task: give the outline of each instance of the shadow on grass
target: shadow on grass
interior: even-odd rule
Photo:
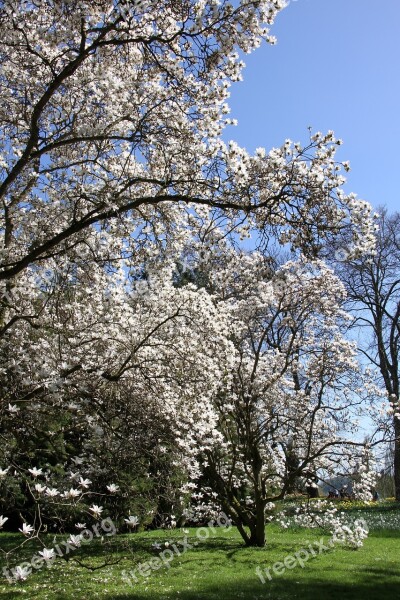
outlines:
[[[291,553],[305,545],[304,536],[317,538],[321,533],[315,530],[298,535],[294,534],[289,539],[269,539],[267,549],[245,548],[240,538],[225,537],[225,533],[208,539],[203,544],[191,531],[188,536],[190,542],[198,541],[199,545],[186,554],[182,566],[177,561],[177,571],[171,570],[160,576],[157,582],[147,589],[141,583],[140,588],[123,584],[116,586],[114,593],[107,592],[101,582],[96,590],[102,600],[220,600],[246,599],[251,600],[315,600],[335,598],[342,600],[394,600],[399,598],[400,582],[400,571],[395,563],[398,557],[386,549],[398,547],[395,541],[389,542],[385,547],[386,554],[381,550],[378,558],[369,558],[367,564],[362,560],[353,563],[350,551],[344,559],[333,557],[331,562],[301,570],[286,572],[281,576],[274,576],[270,582],[265,575],[266,582],[262,584],[255,573],[256,563],[271,564],[266,553],[271,553],[271,561]],[[151,548],[153,542],[172,540],[174,544],[183,536],[181,532],[175,531],[147,537],[144,533],[133,536],[120,535],[110,540],[113,557],[124,556],[126,561],[116,569],[114,577],[122,578],[119,570],[133,568],[140,562],[159,554]],[[58,600],[77,600],[83,597],[91,599],[91,591],[79,590],[76,596],[73,591],[65,594],[59,590],[52,592],[49,585],[49,597]],[[83,554],[95,562],[103,557],[105,548],[98,542],[85,547]],[[14,600],[21,597],[21,590],[10,590],[0,595],[1,600]],[[388,531],[370,535],[399,539],[399,532]],[[38,576],[45,585],[46,572],[42,572]],[[31,596],[27,593],[26,598],[43,597],[32,592]],[[382,560],[379,564],[372,565],[370,560]],[[386,557],[390,559],[391,565],[385,563]],[[76,587],[83,585],[77,580]],[[82,556],[78,549],[77,556]]]
[[[263,584],[254,581],[242,582],[236,582],[222,587],[217,584],[204,588],[200,591],[180,591],[178,596],[162,591],[158,594],[154,591],[151,596],[133,592],[129,593],[109,596],[107,600],[151,600],[170,600],[177,598],[181,600],[232,600],[242,598],[249,600],[316,600],[328,598],[340,598],[340,600],[393,600],[398,597],[400,580],[396,582],[387,582],[387,574],[383,569],[382,572],[373,572],[365,576],[365,580],[354,585],[325,581],[293,581],[285,580],[273,581]]]
[[[369,536],[369,538],[375,538],[373,537],[380,538],[397,538],[400,544],[400,531],[392,529],[386,529],[382,528],[382,529],[370,531]]]
[[[254,579],[230,584],[218,585],[217,581],[214,585],[203,586],[201,591],[197,590],[180,590],[178,596],[176,591],[168,593],[164,590],[154,591],[150,594],[133,591],[121,594],[102,595],[102,599],[113,600],[232,600],[238,599],[255,600],[316,600],[334,598],[340,598],[340,600],[393,600],[398,599],[400,580],[387,582],[388,574],[384,569],[378,570],[374,569],[354,585],[320,580],[299,581],[283,579],[267,581],[264,585]],[[9,591],[0,595],[1,600],[14,600],[21,597],[21,593],[17,591]],[[73,596],[61,594],[53,597],[57,600],[71,600]],[[216,571],[215,577],[219,576]]]

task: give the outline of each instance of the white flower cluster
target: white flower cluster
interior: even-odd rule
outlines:
[[[344,522],[342,518],[336,517],[329,522],[332,529],[332,539],[334,543],[346,546],[355,549],[359,548],[363,545],[363,541],[368,537],[369,529],[364,519],[358,520],[352,523]]]
[[[359,518],[354,521],[343,512],[339,512],[337,508],[332,508],[330,503],[324,500],[321,500],[300,506],[295,509],[295,513],[292,517],[288,516],[283,512],[279,514],[276,520],[281,527],[286,529],[293,525],[304,528],[322,528],[328,530],[331,534],[332,543],[342,545],[354,549],[360,548],[363,544],[363,540],[368,537],[369,529],[367,523],[363,518]]]
[[[183,515],[188,522],[195,523],[206,523],[216,521],[221,513],[221,506],[217,499],[217,494],[211,488],[204,487],[191,494],[191,498],[190,505],[183,511]]]

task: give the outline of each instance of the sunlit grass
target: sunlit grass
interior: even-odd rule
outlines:
[[[267,529],[268,545],[262,549],[244,547],[236,529],[196,530],[155,531],[111,538],[112,554],[98,540],[77,551],[68,562],[58,558],[53,568],[37,571],[24,582],[0,585],[0,597],[6,599],[24,598],[46,600],[64,600],[97,598],[111,600],[170,600],[180,598],[184,600],[199,600],[208,599],[229,600],[242,598],[258,600],[337,598],[344,600],[376,599],[383,600],[396,598],[400,587],[400,531],[382,529],[372,532],[362,548],[356,551],[336,547],[319,553],[317,543],[323,536],[326,543],[329,537],[321,531],[304,529],[283,531],[276,525],[269,525]],[[303,569],[299,564],[279,575],[274,574],[272,566],[286,557],[309,547],[311,543],[316,555],[305,561]],[[168,565],[154,570],[141,566],[147,576],[140,575],[140,564],[145,565],[168,547],[174,557]],[[79,558],[92,568],[101,565],[108,557],[117,563],[92,571],[81,567],[75,562],[74,557]],[[0,538],[0,543],[4,549],[17,539],[16,535],[4,534]],[[185,537],[191,547],[186,549],[177,543]],[[33,551],[27,547],[21,559],[29,559]],[[257,566],[262,571],[265,583],[256,575]],[[152,545],[159,542],[162,549],[153,549]],[[265,568],[270,569],[271,581],[265,573]],[[53,538],[49,536],[48,548],[52,546]],[[179,557],[172,545],[181,551]]]

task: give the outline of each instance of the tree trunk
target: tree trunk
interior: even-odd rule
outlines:
[[[395,496],[396,500],[400,502],[400,421],[397,417],[394,420],[394,431],[395,435],[394,450],[394,474]]]
[[[245,526],[241,520],[231,514],[230,515],[232,519],[247,547],[264,547],[266,542],[265,527],[264,504],[261,511],[261,507],[256,510],[256,516],[249,521]]]
[[[255,517],[250,526],[250,535],[248,540],[246,543],[247,546],[260,547],[264,547],[266,542],[265,531],[265,502],[260,498],[258,493],[256,491],[256,498]]]
[[[264,507],[261,514],[257,511],[256,518],[252,519],[248,524],[244,525],[241,520],[232,514],[232,511],[227,511],[232,519],[247,547],[264,547],[266,542],[265,529],[265,524]]]
[[[250,541],[250,536],[245,529],[241,522],[236,522],[233,520],[240,534],[246,545],[247,546],[248,546],[252,545]]]
[[[265,535],[265,528],[263,525],[261,528],[261,524],[257,522],[255,525],[250,528],[250,534],[245,541],[247,547],[265,547],[266,540]]]
[[[253,536],[254,543],[251,545],[259,547],[264,547],[266,542],[265,531],[265,521],[264,514],[262,514],[262,516],[257,515],[257,519],[255,527],[254,538]]]

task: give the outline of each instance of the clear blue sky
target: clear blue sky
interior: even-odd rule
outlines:
[[[244,57],[246,64],[243,82],[232,84],[230,102],[232,118],[238,118],[239,126],[227,130],[227,137],[235,140],[252,152],[259,146],[269,147],[281,145],[286,138],[305,143],[308,138],[307,126],[311,125],[314,130],[326,131],[331,128],[344,141],[337,158],[351,161],[351,171],[347,176],[346,191],[352,191],[375,206],[384,203],[391,211],[400,209],[400,0],[291,0],[287,8],[280,13],[271,31],[279,39],[276,46],[264,45],[252,54]]]

